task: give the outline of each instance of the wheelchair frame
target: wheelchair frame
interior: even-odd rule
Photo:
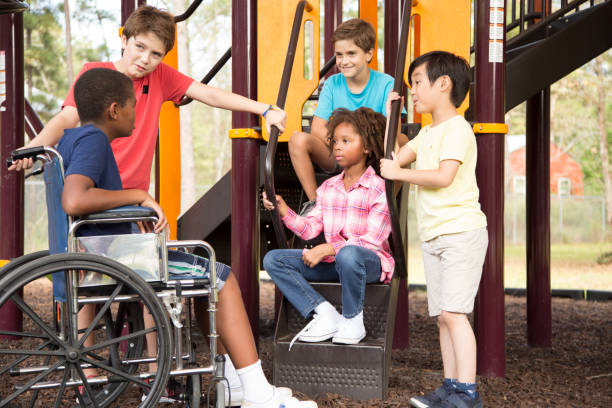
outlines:
[[[8,396],[0,396],[0,407],[8,406],[29,391],[29,406],[34,406],[42,390],[59,389],[54,406],[63,406],[62,397],[68,387],[74,389],[79,406],[104,407],[110,405],[126,388],[129,382],[150,388],[142,407],[154,406],[161,396],[170,377],[187,376],[184,397],[188,406],[200,406],[201,375],[207,373],[213,374],[211,385],[215,384],[217,389],[216,407],[225,407],[223,378],[225,358],[217,353],[216,315],[218,296],[216,282],[216,259],[214,249],[204,241],[161,241],[163,273],[160,281],[151,285],[133,270],[104,256],[77,252],[76,230],[83,225],[157,220],[154,211],[147,208],[130,206],[81,217],[76,221],[62,212],[68,221],[67,242],[67,253],[47,255],[44,251],[15,259],[0,270],[0,306],[10,299],[42,332],[14,331],[0,331],[0,336],[21,337],[34,337],[41,342],[35,350],[18,350],[0,347],[0,358],[18,357],[0,369],[0,377],[34,376],[22,384],[15,384],[13,393]],[[46,275],[63,271],[67,302],[54,303],[54,331],[18,294],[29,283]],[[200,247],[208,253],[210,279],[168,279],[167,248],[183,249]],[[191,331],[191,297],[208,296],[210,365],[196,368],[196,358]],[[13,151],[11,162],[28,156],[42,161],[45,173],[56,168],[60,194],[63,187],[64,171],[61,155],[54,149],[47,146]],[[111,287],[79,288],[78,277],[84,270],[106,274],[117,282]],[[88,304],[100,305],[88,328],[79,330],[77,317],[80,307]],[[155,331],[158,356],[142,356],[144,339]],[[142,329],[140,307],[137,302],[142,303],[150,312],[155,322],[154,328]],[[91,347],[85,346],[86,339],[99,329],[103,329],[108,339]],[[158,362],[157,372],[140,372],[134,375],[139,365]],[[54,182],[45,182],[50,224],[52,216],[49,201],[49,194],[57,193],[57,186],[49,186]],[[88,379],[83,369],[96,367],[107,374]],[[34,356],[45,359],[45,363],[32,367],[23,367],[22,363],[34,360]],[[181,321],[183,300],[185,300],[185,337],[183,333]],[[94,351],[107,346],[108,361]],[[53,373],[62,373],[62,381],[46,380]],[[96,384],[107,386],[101,392],[94,393],[91,386]],[[144,381],[151,378],[155,378],[152,386]],[[126,325],[133,330],[124,335]],[[112,306],[117,309],[114,322]],[[185,354],[183,343],[190,345]],[[78,390],[78,386],[83,386],[83,395]],[[51,226],[49,240],[53,240]],[[127,347],[121,356],[121,347]],[[169,355],[174,347],[174,356]]]

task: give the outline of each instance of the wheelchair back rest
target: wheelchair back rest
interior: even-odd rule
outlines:
[[[64,182],[61,168],[62,164],[57,157],[52,157],[52,160],[47,162],[43,165],[48,219],[48,228],[49,250],[50,254],[64,253],[67,252],[68,231],[68,218],[62,207],[62,193]]]

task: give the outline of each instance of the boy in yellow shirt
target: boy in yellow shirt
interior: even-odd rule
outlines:
[[[419,236],[422,242],[423,259],[426,275],[429,315],[438,319],[444,378],[442,386],[429,394],[413,397],[410,402],[413,407],[469,408],[482,406],[481,398],[476,391],[476,344],[475,337],[467,316],[473,309],[474,300],[478,289],[488,242],[487,220],[479,205],[479,192],[475,175],[477,152],[475,136],[469,123],[456,111],[466,96],[470,82],[469,64],[463,59],[447,52],[434,51],[416,58],[409,67],[409,79],[414,106],[418,114],[430,113],[434,123],[423,128],[415,138],[399,150],[392,160],[381,160],[381,173],[384,178],[415,184],[417,193],[417,217]],[[416,161],[415,169],[403,168]],[[392,93],[389,100],[400,98],[396,93]]]

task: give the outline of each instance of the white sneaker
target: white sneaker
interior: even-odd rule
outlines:
[[[225,407],[231,407],[240,406],[244,397],[244,392],[242,386],[231,388],[231,400],[227,386],[224,387],[225,395]],[[278,393],[282,396],[288,398],[292,396],[292,390],[287,387],[275,387]]]
[[[289,351],[296,340],[299,340],[305,342],[319,342],[327,340],[333,337],[337,331],[339,323],[343,320],[341,315],[332,316],[334,315],[323,315],[315,313],[313,319],[290,341]]]
[[[363,322],[363,315],[359,315],[349,319],[344,319],[338,327],[338,329],[332,340],[333,343],[344,344],[357,344],[366,337],[366,331]]]
[[[260,403],[256,403],[245,400],[243,400],[241,407],[244,408],[318,408],[316,402],[312,401],[300,401],[290,395],[284,395],[283,387],[274,387],[274,391],[272,397],[266,401]]]

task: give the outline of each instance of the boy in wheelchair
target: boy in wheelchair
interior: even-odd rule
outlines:
[[[62,207],[68,216],[81,216],[127,205],[138,205],[153,209],[159,219],[152,227],[155,232],[161,232],[167,227],[167,221],[162,209],[147,192],[137,189],[123,190],[119,173],[110,144],[115,138],[128,137],[134,128],[136,102],[131,79],[116,71],[103,68],[95,68],[84,73],[74,85],[75,100],[82,127],[66,130],[57,148],[63,158],[65,170],[65,178],[62,196]],[[275,387],[268,382],[263,372],[242,300],[238,283],[227,265],[216,263],[218,292],[217,328],[220,335],[219,354],[226,354],[226,371],[231,391],[231,406],[276,408],[281,407],[317,407],[316,403],[309,401],[299,401],[293,397],[290,389]],[[79,235],[107,235],[130,234],[133,230],[131,224],[88,225],[83,226]],[[198,265],[207,272],[209,260],[189,254],[169,251],[168,256],[169,270],[180,267],[181,262]],[[93,308],[84,308],[79,314],[79,327],[86,325],[93,317]],[[156,348],[149,343],[149,350]]]

